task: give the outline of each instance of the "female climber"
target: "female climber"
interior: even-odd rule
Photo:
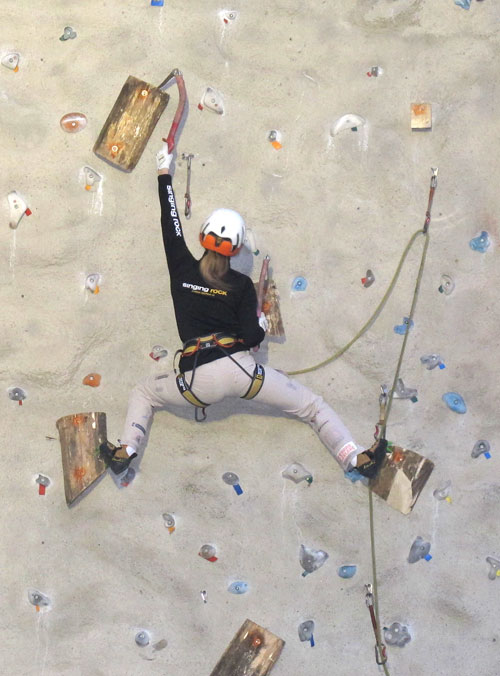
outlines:
[[[156,410],[173,405],[195,408],[196,416],[205,414],[205,408],[227,397],[253,399],[295,416],[310,425],[345,472],[356,468],[363,476],[374,478],[385,456],[387,441],[376,441],[368,451],[360,448],[333,409],[319,396],[283,373],[256,363],[250,349],[261,344],[269,324],[264,315],[257,317],[257,297],[251,278],[230,268],[230,258],[239,252],[245,240],[245,223],[240,214],[230,209],[216,209],[201,226],[199,238],[205,252],[199,261],[192,255],[185,242],[177,208],[169,170],[172,159],[166,147],[157,154],[157,162],[162,233],[164,246],[170,276],[170,285],[178,331],[183,344],[179,364],[180,374],[173,371],[145,378],[131,392],[123,434],[117,447],[107,441],[100,446],[100,456],[115,474],[125,471],[143,443]]]

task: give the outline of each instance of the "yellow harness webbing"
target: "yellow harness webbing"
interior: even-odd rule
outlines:
[[[246,393],[241,398],[249,400],[254,398],[260,391],[263,385],[265,377],[265,371],[263,366],[257,363],[252,378],[250,386]]]
[[[200,350],[210,348],[219,347],[223,353],[235,362],[248,376],[252,380],[247,391],[241,398],[249,400],[254,398],[260,391],[263,385],[265,377],[265,371],[262,365],[256,364],[253,374],[249,373],[224,350],[233,346],[241,340],[223,333],[219,333],[192,339],[184,344],[181,352],[181,357],[186,357],[194,355]],[[184,373],[181,373],[176,376],[176,383],[179,391],[186,400],[197,408],[205,409],[208,405],[196,396],[192,391],[186,380]],[[195,361],[191,383],[193,383],[196,366],[196,356]]]

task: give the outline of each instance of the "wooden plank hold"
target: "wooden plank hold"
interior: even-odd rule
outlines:
[[[212,672],[209,676],[267,676],[278,659],[285,644],[283,640],[257,624],[247,619],[236,634]]]
[[[414,451],[394,446],[391,453],[387,455],[378,475],[370,484],[372,491],[387,502],[390,506],[404,514],[410,513],[434,468],[434,463]]]
[[[418,104],[414,103],[411,106],[411,130],[427,130],[432,128],[432,113],[431,104],[427,103],[422,103]]]
[[[273,279],[266,279],[262,307],[262,311],[268,320],[269,324],[268,335],[274,337],[284,337],[285,333],[280,308],[280,299],[277,287]],[[259,283],[254,283],[257,294]]]
[[[60,438],[66,502],[70,505],[102,475],[106,472],[106,465],[98,456],[97,451],[100,445],[107,439],[106,420],[106,414],[102,412],[90,412],[70,415],[65,416],[57,420],[56,424]]]
[[[163,91],[130,75],[126,81],[98,137],[93,149],[95,154],[115,167],[130,173],[137,164],[157,123],[169,100],[169,95]]]

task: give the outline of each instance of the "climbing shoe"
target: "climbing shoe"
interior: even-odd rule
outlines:
[[[358,471],[361,475],[370,479],[373,479],[378,473],[386,455],[387,447],[387,439],[379,439],[369,449],[360,454],[368,457],[369,461],[362,464],[358,464],[354,469]]]
[[[118,475],[127,470],[133,458],[137,457],[137,453],[133,453],[131,456],[123,457],[116,457],[116,453],[122,448],[114,446],[111,442],[107,441],[101,444],[99,448],[99,455],[108,468],[115,474]]]

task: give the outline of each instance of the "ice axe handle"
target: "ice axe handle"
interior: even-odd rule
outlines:
[[[175,146],[175,137],[184,111],[186,100],[186,90],[184,80],[181,72],[175,69],[163,82],[159,87],[160,89],[168,83],[172,78],[172,76],[175,77],[179,92],[179,100],[177,109],[167,138],[163,138],[162,140],[167,143],[168,151],[171,155]]]

